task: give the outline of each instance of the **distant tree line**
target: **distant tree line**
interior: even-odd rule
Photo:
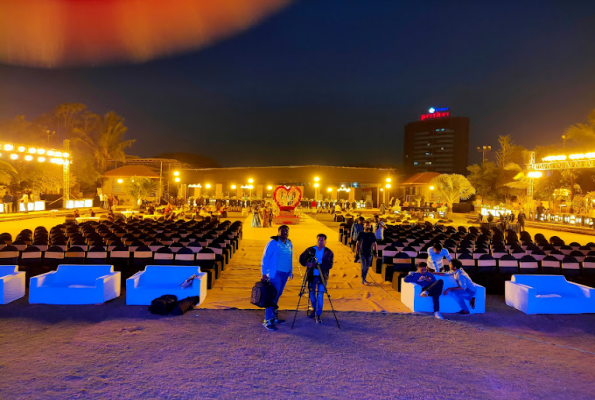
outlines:
[[[62,149],[64,139],[70,140],[70,153],[73,159],[71,170],[71,186],[78,186],[81,191],[93,191],[100,186],[102,173],[115,166],[110,161],[124,162],[128,156],[125,151],[135,143],[136,139],[126,139],[128,128],[123,117],[112,111],[102,115],[93,112],[83,103],[65,103],[58,106],[52,111],[29,120],[20,114],[9,120],[0,121],[0,141],[48,149]],[[14,192],[20,192],[24,190],[31,190],[43,193],[58,193],[62,186],[62,170],[59,166],[31,161],[17,160],[0,161],[0,185],[10,188]],[[220,167],[213,159],[196,154],[181,152],[177,153],[162,153],[158,157],[173,158],[197,168],[206,167]]]
[[[475,164],[468,167],[468,179],[479,194],[485,201],[506,203],[516,198],[520,203],[524,203],[528,187],[531,183],[531,179],[525,175],[526,166],[530,163],[530,150],[514,143],[510,135],[505,135],[498,138],[499,147],[496,151],[495,161],[486,160],[480,164]],[[584,196],[576,196],[582,193],[582,187],[592,187],[595,177],[593,170],[568,169],[562,171],[558,170],[546,172],[543,177],[534,180],[534,199],[542,201],[552,201],[556,198],[560,199],[566,197],[570,203],[571,213],[573,208],[584,206]],[[540,162],[543,157],[551,155],[580,153],[584,153],[595,150],[595,109],[589,114],[587,123],[574,124],[567,128],[561,137],[562,141],[560,145],[538,146],[533,149],[535,153],[535,162]],[[591,193],[587,195],[593,197]]]

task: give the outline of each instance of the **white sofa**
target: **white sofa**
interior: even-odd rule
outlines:
[[[192,296],[200,296],[200,304],[205,300],[207,293],[207,274],[200,271],[200,267],[194,266],[167,266],[147,265],[144,271],[140,271],[126,280],[126,301],[127,305],[150,305],[153,300],[163,295],[169,294],[176,295],[179,300]],[[190,287],[183,289],[180,285],[192,275],[197,275]]]
[[[120,296],[121,290],[120,286],[121,272],[114,272],[114,267],[110,265],[59,265],[57,270],[30,278],[29,297],[29,303],[56,304],[100,304]]]
[[[595,289],[567,281],[563,275],[513,275],[512,280],[505,283],[505,296],[506,304],[528,314],[568,314],[595,313]]]
[[[433,301],[431,297],[421,297],[422,288],[419,284],[405,282],[403,276],[401,286],[401,300],[412,312],[433,312]],[[486,296],[485,287],[474,283],[476,296],[475,307],[474,309],[471,308],[468,300],[465,300],[471,314],[480,313],[485,313],[485,308]],[[440,313],[454,313],[460,311],[461,308],[453,296],[450,294],[440,296]],[[444,281],[443,291],[450,288],[458,286],[455,280],[452,276],[443,276],[435,275],[436,278]]]
[[[6,265],[4,266],[0,266],[0,304],[6,304],[25,296],[26,273],[18,270],[18,266],[14,265]]]

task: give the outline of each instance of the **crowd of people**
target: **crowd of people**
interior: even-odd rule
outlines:
[[[11,192],[7,190],[4,195],[2,200],[3,200],[4,213],[16,213],[21,212],[20,208],[19,204],[23,204],[24,211],[21,211],[28,214],[29,208],[29,203],[34,202],[40,200],[39,194],[36,194],[29,190],[25,191],[21,194],[11,194]]]
[[[252,208],[252,221],[251,226],[256,228],[265,227],[271,227],[272,225],[273,219],[275,212],[274,208],[272,207],[271,203],[267,203],[262,207],[255,204]]]
[[[417,270],[408,274],[403,281],[421,286],[421,297],[432,297],[435,318],[443,319],[440,309],[440,295],[449,295],[455,298],[461,309],[458,314],[467,316],[470,312],[465,300],[469,301],[471,308],[475,308],[475,285],[463,268],[460,260],[452,258],[448,251],[439,243],[435,243],[429,251],[427,260],[417,264]],[[277,305],[288,280],[293,278],[293,245],[289,237],[289,226],[281,225],[278,229],[278,234],[272,237],[265,247],[261,263],[262,280],[270,282],[274,286],[276,294],[272,305],[266,308],[263,326],[270,331],[278,330],[277,326],[286,322],[279,315]],[[308,317],[314,319],[316,323],[322,323],[322,316],[326,286],[334,261],[334,253],[326,245],[326,234],[317,234],[317,242],[315,246],[309,247],[299,256],[299,263],[306,268],[305,280],[309,294],[310,310]],[[361,216],[354,225],[350,236],[356,240],[356,257],[361,263],[362,284],[367,285],[367,276],[374,257],[378,256],[377,242],[382,240],[383,222],[375,216],[374,222],[367,221]],[[444,280],[436,278],[436,276],[452,276],[457,286],[444,290]]]

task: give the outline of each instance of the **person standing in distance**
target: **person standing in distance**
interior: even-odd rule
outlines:
[[[263,325],[266,329],[272,331],[277,330],[276,324],[283,324],[285,321],[278,318],[278,301],[284,290],[287,280],[293,278],[292,268],[293,258],[293,247],[291,242],[288,238],[289,228],[287,225],[281,225],[278,229],[278,235],[272,237],[265,247],[261,263],[262,279],[267,280],[274,286],[277,292],[274,305],[265,309],[265,317]]]
[[[442,243],[437,242],[433,246],[428,252],[427,267],[434,270],[434,272],[443,272],[444,266],[443,262],[443,258],[447,258],[449,263],[451,262],[451,257],[448,251],[442,247]],[[451,264],[445,264],[449,266]]]
[[[378,215],[376,214],[374,217],[375,231],[375,235],[377,240],[383,240],[384,238],[384,229],[386,228],[386,224],[382,221],[380,220]]]
[[[360,255],[362,284],[367,285],[368,283],[366,279],[369,268],[372,262],[372,255],[377,256],[377,248],[376,237],[372,230],[369,222],[365,222],[364,231],[359,234],[356,245],[356,252]]]
[[[327,236],[321,233],[317,237],[317,245],[306,249],[300,256],[299,262],[303,266],[307,266],[307,277],[310,294],[310,299],[313,310],[309,315],[309,318],[314,318],[317,324],[322,323],[323,302],[326,282],[328,282],[329,272],[333,265],[334,261],[334,254],[326,245]],[[317,262],[320,264],[321,276],[318,268],[310,263],[312,257],[315,257]]]

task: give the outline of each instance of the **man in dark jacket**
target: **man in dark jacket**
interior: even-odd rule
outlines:
[[[313,310],[309,315],[309,318],[315,318],[316,323],[323,323],[321,318],[323,307],[323,299],[326,283],[329,277],[329,271],[332,267],[334,262],[334,254],[326,245],[327,236],[321,233],[317,237],[317,246],[307,248],[300,256],[299,262],[303,266],[308,267],[307,274],[311,302]],[[320,263],[321,276],[314,262]],[[312,258],[316,258],[315,262]]]
[[[434,309],[434,316],[438,319],[444,319],[440,312],[439,301],[440,294],[442,296],[444,281],[442,280],[437,280],[435,276],[427,271],[427,264],[424,262],[420,262],[417,267],[417,272],[410,272],[404,279],[405,282],[414,283],[420,285],[422,289],[421,296],[425,297],[429,296],[432,297]]]

